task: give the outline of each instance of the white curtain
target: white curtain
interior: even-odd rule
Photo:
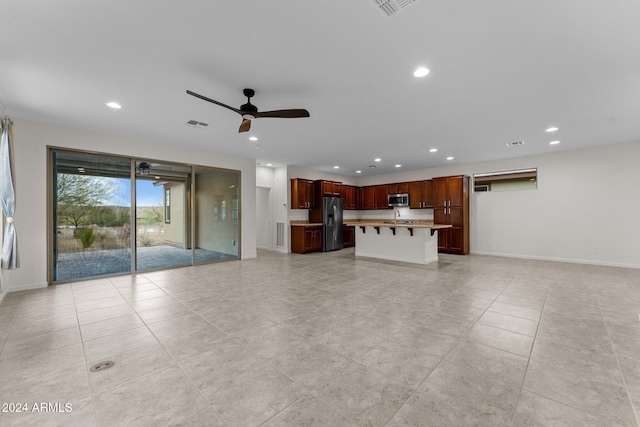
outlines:
[[[19,267],[19,259],[17,245],[17,236],[13,220],[15,209],[15,192],[14,188],[13,159],[12,134],[11,134],[13,122],[7,117],[3,117],[1,123],[1,127],[2,131],[0,145],[0,170],[1,174],[0,189],[0,195],[2,203],[2,209],[5,219],[5,227],[3,236],[2,255],[2,259],[1,264],[3,269],[15,269]]]

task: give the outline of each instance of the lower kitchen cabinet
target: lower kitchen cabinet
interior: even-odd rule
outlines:
[[[344,225],[343,228],[343,248],[354,247],[355,247],[355,226],[348,226]]]
[[[301,225],[299,226],[291,226],[291,251],[294,253],[298,253],[302,254],[312,252],[322,251],[322,225]]]

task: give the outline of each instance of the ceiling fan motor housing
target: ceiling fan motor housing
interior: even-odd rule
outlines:
[[[258,111],[257,107],[252,104],[249,101],[248,103],[241,106],[240,109],[243,112],[258,112]]]

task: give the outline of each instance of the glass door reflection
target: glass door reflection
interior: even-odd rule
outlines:
[[[233,171],[195,167],[195,216],[196,220],[195,235],[195,263],[200,263],[239,258],[239,252],[239,172]]]

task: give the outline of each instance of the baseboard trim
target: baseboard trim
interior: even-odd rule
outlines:
[[[601,261],[587,260],[573,259],[550,257],[545,257],[529,255],[506,254],[481,251],[472,251],[471,254],[476,255],[501,257],[523,259],[527,259],[543,261],[549,261],[566,263],[590,265],[626,268],[640,269],[640,264],[630,264]]]
[[[22,285],[14,286],[8,289],[7,289],[6,293],[16,292],[23,291],[38,289],[46,288],[48,286],[47,282],[40,282],[42,283],[26,284]]]

